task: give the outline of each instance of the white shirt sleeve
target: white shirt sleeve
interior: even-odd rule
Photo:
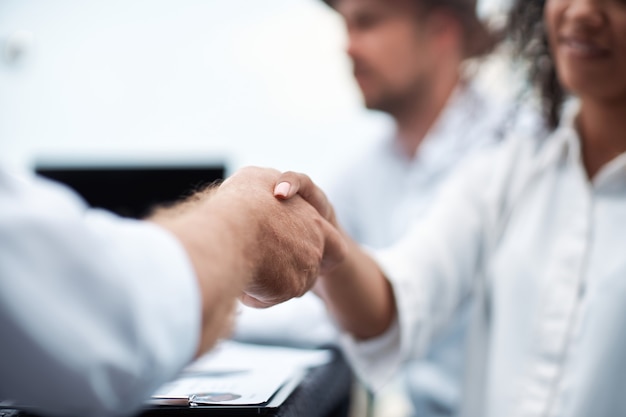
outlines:
[[[425,216],[410,228],[404,238],[390,248],[372,253],[393,288],[398,311],[397,321],[387,332],[378,338],[361,343],[344,334],[342,344],[359,377],[374,390],[381,388],[393,375],[404,361],[421,356],[432,340],[450,320],[459,306],[471,295],[477,280],[490,228],[496,217],[490,210],[498,205],[488,203],[500,186],[494,183],[504,180],[493,172],[497,169],[492,162],[504,163],[499,150],[494,150],[483,153],[467,163],[443,186],[440,194]]]
[[[178,241],[166,231],[147,222],[123,219],[103,211],[87,209],[81,200],[65,188],[43,180],[18,180],[0,171],[0,337],[2,344],[0,359],[0,399],[12,401],[21,406],[31,406],[53,415],[111,416],[133,412],[161,384],[172,378],[192,357],[197,347],[200,324],[200,301],[195,277],[190,261]]]

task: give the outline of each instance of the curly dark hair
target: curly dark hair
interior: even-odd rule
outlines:
[[[541,98],[542,111],[548,126],[553,129],[559,125],[561,110],[567,94],[559,82],[550,49],[544,24],[543,13],[546,0],[516,0],[510,12],[507,28],[508,37],[513,41],[513,53],[527,62],[529,79],[538,91]]]

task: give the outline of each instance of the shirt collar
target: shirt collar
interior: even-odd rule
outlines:
[[[448,99],[443,109],[424,137],[419,147],[414,161],[419,160],[423,154],[429,152],[429,148],[438,148],[445,147],[455,149],[466,148],[468,141],[472,147],[477,139],[467,129],[477,130],[480,121],[489,116],[489,112],[486,108],[487,99],[472,80],[462,79],[457,85]]]
[[[581,159],[581,148],[580,137],[576,128],[576,121],[580,108],[580,101],[574,98],[565,103],[560,123],[556,130],[544,140],[548,141],[545,145],[540,164],[542,168],[553,164],[557,162],[563,162],[567,160],[571,163],[580,163]]]
[[[573,98],[566,103],[562,115],[561,122],[555,131],[547,140],[549,141],[543,154],[540,165],[542,169],[554,164],[566,162],[570,164],[580,165],[580,169],[585,170],[582,158],[581,139],[576,126],[576,119],[580,110],[580,100]],[[599,171],[592,181],[594,187],[606,187],[623,184],[626,177],[626,153],[612,160]]]
[[[435,122],[426,136],[425,140],[439,140],[442,138],[454,140],[462,139],[464,135],[459,135],[457,128],[460,126],[473,125],[467,123],[467,119],[471,117],[475,114],[480,114],[485,115],[486,98],[478,90],[474,82],[467,80],[461,80],[457,85],[450,96],[443,110]],[[480,119],[476,119],[476,123]]]

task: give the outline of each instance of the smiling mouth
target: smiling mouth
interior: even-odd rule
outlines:
[[[591,41],[573,38],[561,38],[559,43],[561,47],[565,49],[566,52],[576,57],[583,58],[607,58],[610,54],[610,50],[597,44],[597,43]]]

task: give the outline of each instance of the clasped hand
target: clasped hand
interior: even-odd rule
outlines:
[[[254,263],[254,275],[245,287],[241,300],[247,305],[259,308],[268,307],[302,295],[312,288],[318,276],[331,269],[343,259],[346,244],[338,230],[332,206],[328,202],[324,194],[306,175],[290,172],[282,174],[275,170],[249,167],[239,171],[222,184],[221,189],[231,189],[247,194],[247,203],[256,208],[250,215],[255,216],[255,223],[260,225],[256,250],[249,256]]]

